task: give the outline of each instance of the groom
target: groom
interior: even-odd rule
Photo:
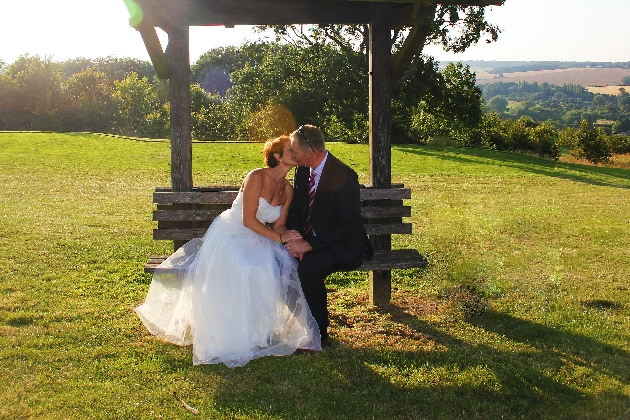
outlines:
[[[327,307],[327,295],[324,279],[334,272],[357,269],[362,263],[364,258],[370,259],[373,252],[364,229],[361,213],[358,177],[355,171],[327,151],[322,131],[318,127],[311,125],[303,125],[291,134],[291,154],[299,165],[296,169],[294,183],[294,196],[290,208],[286,225],[290,229],[298,230],[304,239],[289,241],[285,246],[289,253],[300,260],[298,266],[298,273],[305,297],[313,316],[318,324],[322,341],[322,348],[330,346],[331,340],[328,334],[329,318]]]

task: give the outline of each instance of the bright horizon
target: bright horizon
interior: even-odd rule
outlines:
[[[505,5],[492,7],[485,17],[490,23],[498,25],[502,31],[497,42],[488,44],[483,41],[461,54],[446,53],[438,46],[426,46],[424,52],[441,61],[459,60],[512,61],[577,61],[622,62],[630,61],[630,33],[628,0],[603,0],[599,1],[573,0],[507,0]],[[62,0],[54,2],[47,0],[0,0],[0,36],[3,41],[0,57],[7,65],[23,54],[38,55],[58,61],[79,57],[92,58],[112,56],[150,60],[139,33],[128,24],[129,15],[122,0]],[[190,54],[191,64],[210,49],[222,46],[235,45],[262,38],[245,25],[233,28],[213,27],[190,27]],[[166,36],[162,35],[162,47],[166,45]]]

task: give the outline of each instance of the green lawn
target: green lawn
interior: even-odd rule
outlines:
[[[38,133],[0,133],[0,412],[2,419],[39,418],[53,419],[104,418],[318,419],[515,418],[522,419],[630,418],[630,170],[561,163],[522,155],[470,149],[393,146],[393,181],[412,187],[414,234],[394,238],[394,247],[415,247],[429,259],[428,269],[394,271],[392,305],[379,308],[368,306],[366,273],[344,273],[329,279],[333,346],[320,354],[257,359],[242,368],[229,369],[222,365],[192,367],[191,349],[163,343],[146,333],[132,309],[143,301],[151,279],[141,270],[149,254],[169,252],[171,245],[152,241],[152,189],[170,184],[170,150],[167,142],[143,142],[102,135]],[[193,168],[195,185],[237,184],[249,170],[262,164],[259,144],[193,144]],[[330,150],[356,169],[362,182],[368,182],[368,146],[330,143]],[[173,397],[174,392],[202,413],[195,418]]]

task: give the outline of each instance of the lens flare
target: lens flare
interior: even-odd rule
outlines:
[[[142,8],[133,0],[123,0],[127,8],[130,15],[129,22],[130,26],[135,27],[139,25],[143,21],[143,17],[144,19]]]

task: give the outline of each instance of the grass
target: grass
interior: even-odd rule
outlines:
[[[611,158],[608,163],[601,163],[597,166],[611,167],[627,169],[630,169],[630,154],[614,154]],[[581,164],[582,165],[593,165],[585,159],[578,159],[568,154],[561,157],[560,161],[564,162]]]
[[[194,418],[173,396],[173,392],[201,412],[200,419],[341,419],[477,418],[610,419],[630,417],[630,234],[630,170],[557,162],[508,153],[446,147],[394,146],[392,156],[394,180],[412,187],[414,234],[394,238],[394,247],[415,247],[430,259],[427,270],[398,270],[393,273],[393,301],[387,308],[368,305],[366,273],[342,273],[328,279],[334,346],[316,355],[258,359],[234,370],[221,366],[191,366],[191,349],[163,343],[148,334],[132,311],[144,298],[151,278],[141,272],[148,254],[169,252],[170,245],[151,240],[152,188],[170,184],[168,143],[140,142],[99,135],[40,133],[0,133],[0,342],[0,419],[32,418]],[[250,169],[261,165],[260,144],[193,144],[195,185],[237,184]],[[368,148],[364,145],[330,144],[330,150],[356,169],[363,183],[368,181]]]

